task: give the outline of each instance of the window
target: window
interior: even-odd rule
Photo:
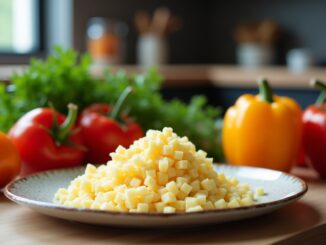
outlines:
[[[34,53],[40,51],[41,47],[41,39],[40,12],[41,14],[40,0],[0,0],[0,54],[10,55],[15,54],[24,55]]]

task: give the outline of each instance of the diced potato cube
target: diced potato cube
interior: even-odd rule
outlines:
[[[216,183],[211,180],[207,178],[203,180],[202,179],[201,184],[200,182],[202,188],[209,191],[213,189],[215,185],[215,184]]]
[[[166,205],[164,202],[158,202],[154,204],[155,206],[156,211],[159,212],[163,212],[164,208]]]
[[[168,175],[169,179],[173,178],[177,176],[177,172],[175,168],[169,168],[168,173]]]
[[[252,199],[248,197],[244,197],[246,198],[243,198],[240,200],[240,204],[243,206],[249,206],[253,204],[253,199]]]
[[[125,153],[126,151],[126,150],[123,146],[119,145],[116,149],[116,153],[120,154],[121,155]]]
[[[188,169],[188,161],[186,160],[181,160],[176,163],[176,168],[179,169]]]
[[[172,181],[166,184],[166,189],[176,195],[178,194],[179,190],[177,185],[175,181]]]
[[[200,205],[196,205],[198,206],[191,207],[187,209],[186,208],[186,212],[196,212],[203,211],[203,209]]]
[[[196,192],[200,190],[200,182],[197,178],[197,180],[194,180],[193,183],[192,181],[190,185],[192,186],[192,192]]]
[[[175,207],[177,211],[184,211],[185,209],[185,201],[179,200],[174,203],[174,207]]]
[[[234,187],[235,186],[237,186],[239,182],[239,180],[235,178],[231,178],[233,179],[230,179],[230,185]]]
[[[220,199],[214,203],[215,208],[219,209],[223,209],[227,207],[227,204],[224,199]]]
[[[246,184],[243,184],[239,185],[239,187],[242,192],[246,192],[250,190],[250,189],[249,185],[245,183]]]
[[[186,197],[185,202],[186,210],[188,210],[188,209],[196,206],[199,205],[197,198],[191,197]]]
[[[153,178],[156,178],[156,171],[154,170],[146,170],[146,176],[149,176]]]
[[[130,183],[129,183],[131,187],[136,187],[140,186],[141,182],[141,180],[137,178],[132,178],[134,179],[131,179]]]
[[[183,152],[181,151],[175,151],[174,154],[174,159],[177,160],[182,160],[183,156]]]
[[[96,173],[96,167],[95,166],[91,164],[87,164],[87,166],[85,170],[85,174],[87,175]]]
[[[193,178],[197,178],[199,175],[197,170],[196,169],[192,169],[189,171],[189,175]]]
[[[144,181],[144,185],[149,187],[153,189],[155,189],[156,185],[156,182],[154,178],[150,176],[147,176]]]
[[[181,187],[185,182],[186,184],[188,180],[186,178],[182,177],[177,177],[176,179],[177,185],[180,189]]]
[[[215,208],[212,202],[210,201],[209,201],[205,203],[205,209],[206,209],[210,210]]]
[[[149,212],[149,207],[147,203],[138,203],[137,208],[137,212]]]
[[[178,200],[184,200],[187,196],[188,195],[183,192],[181,190],[176,196]]]
[[[159,161],[159,171],[164,173],[168,172],[169,166],[169,161],[165,158],[161,159]]]
[[[170,137],[172,135],[173,131],[174,130],[170,127],[164,127],[162,133],[163,131],[163,133],[166,137]]]
[[[255,189],[255,195],[257,196],[261,196],[265,195],[265,192],[263,188],[261,187],[259,187]]]
[[[193,197],[196,197],[198,201],[199,204],[201,205],[205,205],[207,196],[205,194],[199,193],[195,193],[197,194]]]
[[[163,148],[163,154],[166,155],[170,156],[173,155],[173,150],[172,146],[168,145],[164,145]]]
[[[168,181],[168,175],[165,173],[159,172],[158,175],[158,183],[161,185],[165,185]]]
[[[164,194],[161,196],[162,201],[165,203],[172,203],[176,202],[176,197],[172,192],[168,192]]]
[[[187,195],[191,192],[192,188],[192,186],[186,183],[183,183],[180,189],[181,191]]]
[[[230,208],[235,208],[240,207],[240,206],[239,202],[235,199],[233,199],[226,205]]]
[[[196,153],[196,156],[201,159],[205,159],[207,155],[207,153],[206,152],[202,150],[198,150]]]
[[[175,208],[170,206],[166,206],[165,208],[164,206],[163,213],[175,213],[176,211],[176,209]]]

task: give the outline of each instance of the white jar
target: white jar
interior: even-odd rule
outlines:
[[[249,68],[256,68],[272,64],[274,60],[274,51],[272,47],[271,46],[255,43],[241,43],[237,45],[236,55],[237,61],[239,65]]]
[[[155,65],[166,64],[168,61],[168,46],[167,42],[165,38],[155,34],[147,33],[149,34],[144,34],[139,37],[137,45],[137,62],[138,64],[147,66],[151,65]]]
[[[313,66],[314,62],[314,60],[313,56],[309,50],[307,49],[301,48],[297,48],[299,49],[293,49],[288,52],[286,57],[287,65],[288,69],[292,72],[294,73],[298,73],[303,72],[312,66]]]

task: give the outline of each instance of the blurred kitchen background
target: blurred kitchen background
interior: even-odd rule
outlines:
[[[0,64],[27,64],[31,57],[44,57],[51,52],[53,45],[58,44],[66,48],[73,48],[81,52],[89,51],[93,57],[95,66],[105,67],[112,65],[132,70],[136,69],[136,65],[162,65],[162,72],[168,82],[174,88],[165,88],[170,91],[164,93],[167,98],[178,96],[186,100],[195,93],[205,93],[213,104],[231,105],[238,95],[244,92],[255,92],[255,79],[259,76],[267,76],[280,94],[286,94],[294,97],[304,106],[311,104],[317,93],[307,87],[310,76],[326,77],[326,73],[323,67],[326,63],[326,34],[325,30],[326,17],[325,13],[326,1],[320,0],[284,0],[216,1],[182,0],[178,1],[140,0],[136,1],[128,0],[17,0],[0,0]],[[212,86],[219,89],[212,90]]]

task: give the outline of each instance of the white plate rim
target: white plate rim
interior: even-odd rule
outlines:
[[[172,213],[145,213],[123,212],[111,211],[97,210],[85,208],[81,208],[67,207],[54,203],[33,200],[25,197],[20,196],[15,194],[13,190],[16,184],[25,181],[29,178],[34,178],[39,175],[45,175],[50,174],[55,172],[70,171],[76,171],[79,169],[85,168],[85,166],[80,166],[71,168],[67,168],[44,171],[18,178],[19,179],[14,180],[7,185],[4,190],[4,195],[9,199],[14,202],[19,204],[37,208],[45,208],[71,212],[93,213],[117,216],[140,216],[148,218],[151,217],[174,217],[189,216],[201,214],[212,214],[242,211],[258,209],[285,204],[298,199],[302,197],[308,190],[308,186],[305,181],[298,177],[290,174],[275,170],[270,169],[246,166],[238,166],[226,164],[218,164],[218,165],[235,168],[246,168],[266,170],[270,171],[274,171],[280,173],[288,178],[294,179],[300,183],[301,190],[293,194],[277,200],[263,203],[258,203],[253,205],[233,208],[207,210],[194,212]]]

